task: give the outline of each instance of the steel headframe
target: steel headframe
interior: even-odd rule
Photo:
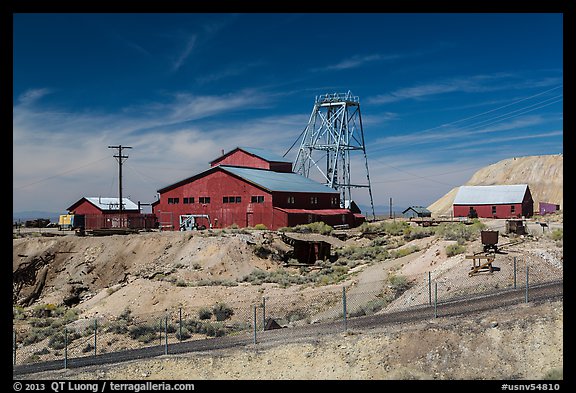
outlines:
[[[339,191],[341,196],[341,207],[345,207],[345,201],[352,201],[352,188],[368,188],[373,218],[375,217],[365,143],[360,109],[359,96],[353,96],[349,90],[347,93],[338,93],[316,96],[314,107],[307,126],[303,132],[299,150],[294,161],[294,172],[309,178],[314,178]],[[351,152],[361,152],[364,156],[367,184],[353,184],[351,180]]]

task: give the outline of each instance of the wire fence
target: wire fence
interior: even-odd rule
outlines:
[[[498,266],[471,274],[473,264],[431,271],[413,276],[403,276],[389,273],[387,279],[359,284],[332,285],[324,287],[307,287],[290,295],[280,291],[253,301],[222,301],[203,308],[191,310],[180,308],[160,313],[133,316],[129,310],[114,318],[79,319],[65,324],[54,318],[38,318],[31,322],[29,330],[15,329],[13,335],[13,364],[18,365],[63,359],[65,368],[69,359],[155,346],[163,346],[166,353],[170,353],[170,346],[177,343],[227,336],[254,335],[254,343],[258,332],[283,328],[282,334],[287,337],[298,334],[299,328],[307,325],[324,324],[334,332],[346,329],[347,323],[359,317],[379,314],[386,315],[405,310],[417,310],[423,307],[433,308],[436,317],[438,307],[444,303],[520,289],[525,289],[525,301],[529,302],[530,288],[539,284],[563,281],[563,266],[543,263],[529,264],[529,258],[508,257],[499,259]]]

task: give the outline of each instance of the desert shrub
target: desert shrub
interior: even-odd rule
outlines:
[[[254,228],[254,229],[259,230],[267,230],[268,228],[267,229],[266,225],[259,223],[261,224],[256,224]]]
[[[200,320],[204,320],[209,319],[213,316],[212,312],[213,311],[208,308],[201,308],[198,312],[198,316]]]
[[[278,231],[283,232],[311,233],[318,233],[324,235],[329,235],[333,232],[333,228],[329,225],[328,225],[321,221],[317,222],[313,222],[308,224],[303,224],[292,227],[283,227],[278,229]]]
[[[409,226],[403,230],[403,236],[406,241],[409,241],[417,239],[426,238],[424,237],[435,236],[436,232],[435,228],[431,227],[413,227]]]
[[[158,327],[150,325],[135,325],[130,327],[128,333],[130,337],[144,343],[148,343],[158,338],[157,331]]]
[[[555,230],[551,231],[549,235],[552,240],[557,241],[563,240],[563,229],[553,229]]]
[[[544,375],[543,380],[563,380],[563,369],[561,368],[554,368],[550,370]]]
[[[447,256],[451,257],[465,252],[467,250],[466,249],[463,245],[459,244],[449,244],[445,249]]]
[[[182,328],[180,332],[180,329],[176,334],[176,338],[179,340],[186,340],[192,337],[191,336],[191,335],[187,328]]]
[[[13,306],[13,319],[19,320],[23,320],[27,318],[27,316],[25,312],[25,309],[21,306]]]
[[[73,341],[79,338],[80,334],[76,331],[68,333],[63,332],[59,332],[51,336],[48,342],[48,347],[56,350],[65,348],[66,344],[69,345]]]
[[[260,258],[265,259],[272,253],[272,250],[267,247],[260,245],[254,247],[254,254]]]
[[[480,226],[472,224],[473,225],[466,225],[463,223],[443,223],[438,226],[436,231],[437,235],[444,238],[446,240],[451,240],[456,241],[460,244],[462,244],[466,241],[470,241],[479,236],[480,230]]]
[[[186,281],[182,279],[177,279],[175,285],[179,287],[187,287],[188,285]]]
[[[224,303],[217,303],[213,306],[212,311],[213,315],[215,316],[217,321],[223,321],[230,318],[234,313],[233,309],[231,307]]]
[[[407,290],[410,286],[410,284],[408,280],[405,276],[392,273],[388,275],[388,279],[389,287],[395,292],[396,296]]]
[[[371,300],[364,305],[361,306],[349,314],[350,317],[356,317],[366,315],[371,315],[379,311],[383,308],[389,303],[388,299],[381,297]]]
[[[370,246],[366,247],[356,246],[350,246],[344,248],[338,252],[338,256],[344,258],[348,260],[374,260],[379,261],[384,260],[390,257],[389,252],[385,248],[378,246]]]
[[[254,269],[251,273],[244,277],[239,281],[244,282],[249,282],[253,285],[260,285],[263,283],[276,283],[283,287],[285,287],[296,284],[303,284],[309,281],[306,277],[299,275],[292,275],[287,271],[283,269],[279,269],[272,271],[266,271],[259,269]]]
[[[360,227],[361,233],[384,233],[388,235],[395,236],[403,235],[405,229],[410,227],[408,223],[404,221],[385,221],[381,222],[375,223],[370,223],[364,222]]]
[[[419,251],[419,248],[416,246],[411,246],[409,247],[403,248],[396,250],[391,250],[390,253],[390,257],[395,259],[396,258],[400,258],[415,252]]]

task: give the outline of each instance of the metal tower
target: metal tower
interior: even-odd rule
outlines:
[[[347,93],[338,93],[316,96],[314,107],[308,123],[301,135],[302,137],[299,150],[295,159],[293,167],[295,172],[309,178],[313,175],[320,176],[320,181],[340,192],[341,196],[341,207],[347,207],[348,201],[352,201],[351,188],[368,188],[373,218],[375,217],[372,195],[360,108],[359,97],[353,96],[349,90]],[[351,153],[363,153],[367,184],[354,184],[351,179]]]

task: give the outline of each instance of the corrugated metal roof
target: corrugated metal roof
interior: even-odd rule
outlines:
[[[327,186],[295,173],[277,172],[260,169],[219,165],[220,168],[241,178],[247,181],[257,185],[270,191],[291,192],[324,193],[337,193],[339,192]]]
[[[102,210],[119,210],[119,198],[115,197],[83,197],[97,207]],[[133,202],[127,198],[122,198],[123,204],[123,210],[138,210],[138,205]]]
[[[480,186],[461,186],[458,191],[453,203],[457,205],[469,205],[474,204],[478,205],[485,204],[500,204],[521,203],[527,190],[528,184],[518,184],[516,185],[502,185]]]

